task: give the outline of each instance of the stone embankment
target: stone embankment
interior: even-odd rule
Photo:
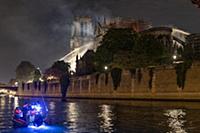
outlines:
[[[177,79],[176,70],[173,68],[158,68],[154,69],[154,73],[151,78],[148,69],[143,69],[139,76],[136,70],[135,76],[128,71],[124,70],[122,71],[121,80],[119,87],[115,91],[114,89],[112,80],[110,72],[107,77],[106,74],[102,74],[98,75],[96,74],[79,77],[75,77],[71,79],[70,87],[68,89],[67,96],[70,98],[87,98],[110,99],[126,99],[149,100],[200,100],[200,65],[194,65],[187,71],[184,89],[177,86]],[[36,83],[20,85],[17,92],[17,96],[27,96],[36,97],[40,96],[49,97],[60,97],[61,95],[59,82],[54,81],[46,83]]]

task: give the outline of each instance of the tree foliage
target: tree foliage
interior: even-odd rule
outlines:
[[[17,66],[16,71],[16,78],[19,82],[20,81],[26,82],[30,80],[34,80],[35,72],[36,69],[35,66],[28,61],[23,61]]]
[[[67,73],[69,73],[69,69],[70,67],[69,63],[65,63],[64,61],[58,61],[54,62],[52,66],[50,68],[46,69],[44,75],[45,77],[52,76],[59,78],[65,73],[69,74]]]
[[[182,58],[181,57],[182,62],[177,64],[176,64],[175,68],[177,77],[177,84],[179,88],[184,89],[186,77],[187,71],[191,66],[194,59],[195,61],[194,53],[193,55],[193,50],[191,45],[185,45],[184,48],[185,49],[178,53],[180,54]]]
[[[54,63],[51,68],[57,69],[64,73],[68,72],[70,67],[70,64],[63,61],[58,61],[54,62]]]
[[[131,29],[116,29],[112,28],[114,29],[110,29],[105,36],[104,36],[100,46],[98,48],[95,55],[95,63],[97,67],[97,68],[100,72],[104,66],[107,65],[112,65],[114,58],[115,55],[121,51],[131,51],[131,50],[136,42],[135,38],[136,40],[137,38],[133,36],[137,36],[137,34]]]
[[[44,75],[45,79],[46,78],[50,76],[53,76],[58,78],[62,76],[63,73],[61,73],[63,72],[58,69],[50,67],[51,68],[46,69]]]
[[[105,36],[104,36],[100,47],[98,47],[95,55],[95,63],[99,71],[104,65],[109,65],[113,67],[114,68],[115,67],[129,69],[145,67],[159,65],[166,62],[171,57],[169,53],[165,47],[155,36],[149,35],[144,35],[137,33],[136,33],[131,29],[110,29]]]
[[[34,77],[34,81],[36,81],[40,80],[40,79],[42,76],[42,74],[40,70],[39,69],[38,67],[36,70],[35,68]]]
[[[131,65],[132,68],[136,68],[152,66],[160,65],[168,60],[169,60],[170,56],[169,52],[165,49],[167,48],[154,36],[152,35],[140,35],[138,40],[139,40],[129,55],[130,55],[130,59]]]

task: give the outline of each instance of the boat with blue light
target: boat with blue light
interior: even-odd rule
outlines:
[[[47,111],[43,109],[39,103],[40,102],[35,102],[37,103],[29,104],[27,103],[22,106],[24,107],[16,107],[13,113],[13,126],[16,128],[32,126],[33,127],[38,127],[42,125],[46,122]]]

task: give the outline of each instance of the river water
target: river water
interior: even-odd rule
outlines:
[[[60,99],[44,99],[47,106],[49,110],[48,115],[48,123],[44,126],[37,128],[28,127],[26,128],[13,128],[12,123],[12,113],[14,108],[21,105],[26,102],[38,101],[42,101],[42,99],[10,97],[6,96],[0,96],[0,133],[42,133],[46,132],[51,133],[200,133],[200,103],[196,102],[153,102],[131,101],[97,100],[78,100],[76,99],[65,102],[61,102]]]

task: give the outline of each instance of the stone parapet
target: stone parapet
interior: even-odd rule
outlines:
[[[139,72],[137,69],[135,74],[133,76],[128,70],[123,70],[121,77],[121,83],[115,91],[114,89],[111,75],[110,73],[96,74],[78,77],[73,77],[70,81],[70,85],[67,92],[67,96],[70,98],[83,98],[118,99],[125,99],[162,100],[200,100],[200,67],[195,65],[189,69],[186,75],[186,79],[185,86],[183,90],[178,87],[176,81],[176,77],[177,78],[175,69],[173,67],[161,68],[155,68],[153,71],[153,76],[151,77],[148,69],[142,69],[139,76]],[[37,97],[41,96],[48,97],[61,97],[60,86],[59,81],[53,82],[48,82],[46,86],[42,83],[36,85],[34,84],[29,84],[21,85],[18,90],[17,93],[18,96],[33,96]]]

